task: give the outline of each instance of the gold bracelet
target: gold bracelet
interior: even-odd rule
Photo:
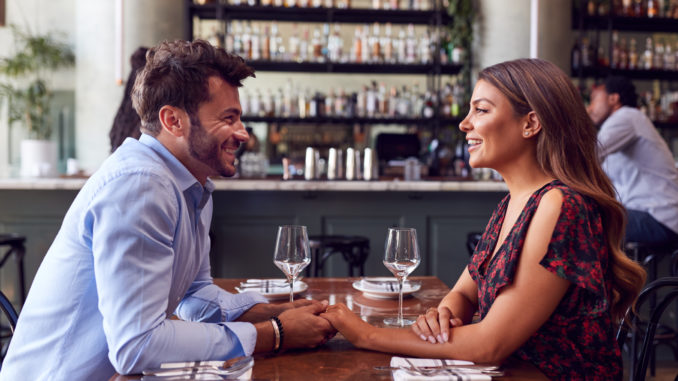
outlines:
[[[273,351],[276,352],[279,350],[280,346],[280,334],[277,322],[273,319],[270,320],[270,321],[273,327],[274,332],[275,336],[275,342],[274,346]]]

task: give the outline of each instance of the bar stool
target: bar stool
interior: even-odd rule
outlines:
[[[364,276],[364,265],[369,254],[369,239],[365,237],[361,236],[325,235],[309,236],[309,245],[311,250],[312,260],[312,265],[306,270],[307,276],[316,277],[324,275],[324,262],[333,255],[339,253],[348,264],[348,277],[354,276],[354,268],[359,271],[359,276]]]
[[[8,250],[4,253],[0,259],[0,267],[3,267],[9,258],[13,257],[17,267],[18,288],[19,292],[20,303],[23,304],[25,300],[26,293],[25,288],[24,271],[23,260],[25,253],[25,243],[26,239],[25,236],[12,233],[0,233],[0,248],[4,247],[8,247]]]
[[[669,257],[671,262],[670,267],[671,275],[675,276],[678,271],[678,242],[673,243],[666,245],[653,245],[637,242],[627,242],[624,247],[625,251],[627,255],[641,264],[646,268],[648,274],[646,283],[650,283],[658,279],[658,262],[665,258]],[[649,359],[650,359],[650,373],[654,378],[656,369],[655,348],[659,345],[668,346],[673,352],[675,360],[678,360],[678,330],[660,323],[652,343]],[[652,294],[649,298],[649,303],[650,309],[654,309],[656,305],[656,295]],[[631,348],[631,354],[634,354],[635,348]]]

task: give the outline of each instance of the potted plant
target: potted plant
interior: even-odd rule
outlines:
[[[9,119],[10,125],[18,121],[25,126],[27,139],[21,141],[21,176],[26,177],[43,177],[56,175],[56,143],[50,140],[53,130],[53,122],[50,118],[50,103],[53,96],[46,77],[55,69],[73,66],[75,61],[74,55],[68,46],[53,39],[52,35],[32,35],[12,25],[16,50],[15,55],[0,59],[0,98],[8,101]]]

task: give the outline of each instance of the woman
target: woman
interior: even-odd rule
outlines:
[[[464,359],[482,363],[496,363],[513,354],[532,362],[551,379],[621,378],[621,355],[615,340],[615,327],[644,284],[645,273],[639,265],[627,258],[620,248],[624,227],[624,211],[614,197],[614,190],[595,157],[596,133],[577,91],[565,74],[552,63],[535,59],[520,59],[488,67],[481,72],[471,99],[471,109],[460,125],[468,140],[471,167],[492,167],[503,176],[509,191],[493,214],[470,262],[451,291],[439,305],[418,318],[411,330],[377,328],[365,323],[343,305],[331,306],[323,315],[349,340],[358,347],[419,357]],[[475,312],[480,314],[480,322],[469,324]]]
[[[112,127],[109,133],[111,148],[112,153],[123,143],[126,138],[131,137],[137,140],[141,135],[140,126],[141,124],[139,116],[132,106],[132,100],[131,95],[138,72],[143,69],[146,63],[146,53],[149,49],[145,47],[138,47],[130,58],[131,70],[128,78],[126,84],[121,102],[115,116]]]

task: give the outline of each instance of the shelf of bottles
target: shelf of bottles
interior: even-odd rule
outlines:
[[[397,87],[374,81],[357,89],[339,88],[331,89],[326,93],[319,91],[303,90],[288,81],[284,88],[273,91],[268,88],[264,91],[256,90],[252,92],[245,89],[241,90],[241,105],[243,109],[243,121],[252,122],[317,124],[321,123],[344,124],[384,124],[429,125],[438,122],[442,125],[457,124],[461,121],[462,88],[454,77],[437,93],[420,90],[418,85]]]
[[[590,0],[580,1],[580,5],[585,3],[585,7],[581,6],[573,11],[572,26],[577,29],[610,29],[622,31],[649,32],[655,32],[678,31],[678,1],[674,0],[612,0]]]

